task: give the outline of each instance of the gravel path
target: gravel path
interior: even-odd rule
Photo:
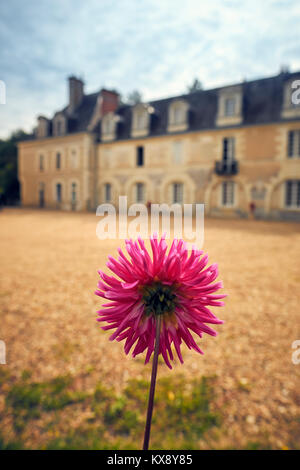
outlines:
[[[226,324],[217,326],[218,338],[207,337],[202,340],[201,346],[205,353],[203,357],[184,349],[185,365],[177,363],[170,373],[164,365],[159,366],[159,375],[184,374],[188,378],[204,375],[216,375],[217,383],[215,405],[222,411],[224,424],[216,445],[236,447],[251,441],[267,440],[274,449],[294,446],[299,436],[300,403],[299,386],[300,365],[292,364],[292,341],[299,339],[300,224],[257,221],[206,219],[204,250],[210,254],[210,262],[218,262],[220,271],[228,296],[225,308],[217,309],[217,315],[225,320]],[[77,382],[89,390],[101,379],[106,385],[121,389],[131,377],[149,378],[150,367],[144,367],[142,359],[126,358],[120,343],[108,341],[108,333],[102,332],[95,321],[100,300],[93,294],[98,278],[97,269],[104,268],[108,254],[116,255],[116,247],[123,245],[123,241],[99,241],[95,234],[97,219],[94,214],[80,214],[21,209],[7,209],[0,212],[0,298],[1,304],[0,338],[7,343],[7,365],[13,380],[19,378],[25,369],[33,371],[32,380],[45,380],[60,374],[70,373],[79,378]]]

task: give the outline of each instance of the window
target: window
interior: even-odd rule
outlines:
[[[48,136],[49,128],[49,123],[48,119],[42,116],[39,116],[38,119],[37,136],[41,138],[44,137]]]
[[[143,202],[144,200],[144,184],[142,183],[137,183],[136,186],[136,202],[139,203]]]
[[[105,202],[110,202],[111,200],[111,185],[110,183],[106,183],[104,186],[104,192]]]
[[[63,134],[62,130],[63,130],[62,122],[61,121],[57,121],[56,127],[57,135],[59,136]]]
[[[288,156],[289,158],[300,157],[300,130],[292,130],[294,131],[289,131],[288,136]]]
[[[177,203],[181,204],[183,201],[183,184],[181,183],[174,183],[173,186],[173,203]]]
[[[132,120],[131,133],[132,137],[144,136],[148,134],[151,122],[150,113],[151,115],[154,110],[152,107],[146,104],[142,103],[138,103],[133,107],[132,112]]]
[[[140,147],[137,147],[137,158],[136,162],[137,166],[143,166],[144,164],[144,148],[142,146],[138,146]]]
[[[56,155],[56,169],[60,169],[61,167],[61,154],[58,152]]]
[[[188,112],[189,106],[187,102],[183,100],[175,100],[170,103],[168,113],[168,130],[172,132],[172,131],[185,130],[188,125]]]
[[[173,142],[173,163],[177,165],[182,163],[182,153],[183,146],[181,141],[177,141]]]
[[[184,114],[182,108],[180,106],[176,106],[173,112],[174,124],[182,124],[180,123],[184,122]]]
[[[299,104],[300,104],[298,100],[299,96],[299,90],[300,80],[295,80],[295,79],[291,81],[290,81],[285,84],[284,91],[284,101],[283,103],[285,108],[299,108]]]
[[[39,162],[39,167],[40,171],[44,171],[44,155],[40,155]]]
[[[234,159],[235,147],[235,139],[232,137],[228,137],[230,138],[224,138],[223,141],[223,161],[233,160]]]
[[[61,202],[62,198],[62,187],[61,183],[57,183],[56,186],[56,200],[57,202]]]
[[[235,114],[235,102],[236,102],[235,98],[226,98],[225,101],[225,116],[234,116]]]
[[[288,180],[287,182],[286,180],[285,191],[285,206],[289,208],[300,208],[300,180]]]
[[[242,85],[236,85],[238,86],[226,87],[218,90],[218,109],[216,117],[216,125],[221,127],[231,125],[236,125],[241,123],[243,119],[242,106],[243,108],[243,89]]]
[[[222,183],[222,205],[225,206],[230,207],[234,205],[235,193],[235,183],[231,181],[226,181]]]
[[[71,191],[71,202],[74,203],[76,202],[77,198],[77,185],[74,181],[72,184]]]
[[[115,122],[114,121],[114,117],[112,114],[108,114],[103,118],[102,125],[102,130],[103,134],[105,134],[110,135],[114,133]]]
[[[136,116],[136,129],[138,130],[142,130],[146,128],[147,126],[147,118],[146,111],[140,111],[142,112],[138,112]]]
[[[66,116],[61,112],[55,115],[53,119],[53,134],[56,136],[60,136],[64,135],[67,129],[67,125]]]

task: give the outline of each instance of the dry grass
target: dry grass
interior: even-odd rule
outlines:
[[[214,407],[223,415],[223,426],[201,443],[202,447],[244,447],[250,442],[268,443],[272,448],[295,447],[299,434],[299,379],[300,365],[294,365],[291,360],[293,340],[299,339],[300,226],[296,224],[240,220],[233,221],[206,219],[204,250],[209,253],[211,262],[218,262],[228,297],[225,308],[219,310],[217,314],[227,322],[218,327],[219,335],[216,339],[209,337],[202,340],[203,357],[184,349],[185,365],[176,364],[170,373],[164,365],[160,365],[159,376],[184,374],[187,379],[215,375],[216,379]],[[12,374],[6,387],[20,378],[24,370],[32,371],[32,381],[47,381],[59,375],[70,374],[75,377],[75,385],[79,390],[92,391],[99,380],[107,386],[119,391],[125,387],[130,378],[149,379],[150,368],[143,365],[143,360],[126,358],[120,343],[108,341],[108,333],[102,332],[95,321],[99,300],[93,293],[97,282],[97,268],[104,268],[108,254],[115,254],[120,241],[99,242],[95,233],[97,219],[94,214],[80,214],[33,210],[7,209],[0,213],[0,244],[1,248],[0,287],[1,315],[0,336],[7,344],[7,365],[0,365]],[[27,441],[35,447],[43,441],[43,423],[38,422],[27,430]],[[4,386],[0,398],[1,428],[9,430],[11,416],[5,411]],[[82,405],[72,417],[71,425],[75,427],[80,425],[88,413]]]

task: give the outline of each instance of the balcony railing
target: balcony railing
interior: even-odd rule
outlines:
[[[216,174],[221,175],[235,175],[237,174],[239,169],[238,162],[237,160],[231,160],[229,161],[216,161],[215,164],[215,170]]]

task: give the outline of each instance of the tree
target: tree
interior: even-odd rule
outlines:
[[[132,105],[139,103],[142,101],[142,94],[137,90],[133,90],[132,92],[128,93],[127,98],[127,102]]]
[[[196,78],[195,78],[192,84],[188,86],[188,92],[191,93],[202,90],[202,85],[200,81]]]
[[[16,204],[19,200],[19,184],[17,174],[17,142],[19,141],[28,139],[30,136],[21,130],[14,131],[9,138],[5,140],[0,140],[0,200],[1,204]]]

